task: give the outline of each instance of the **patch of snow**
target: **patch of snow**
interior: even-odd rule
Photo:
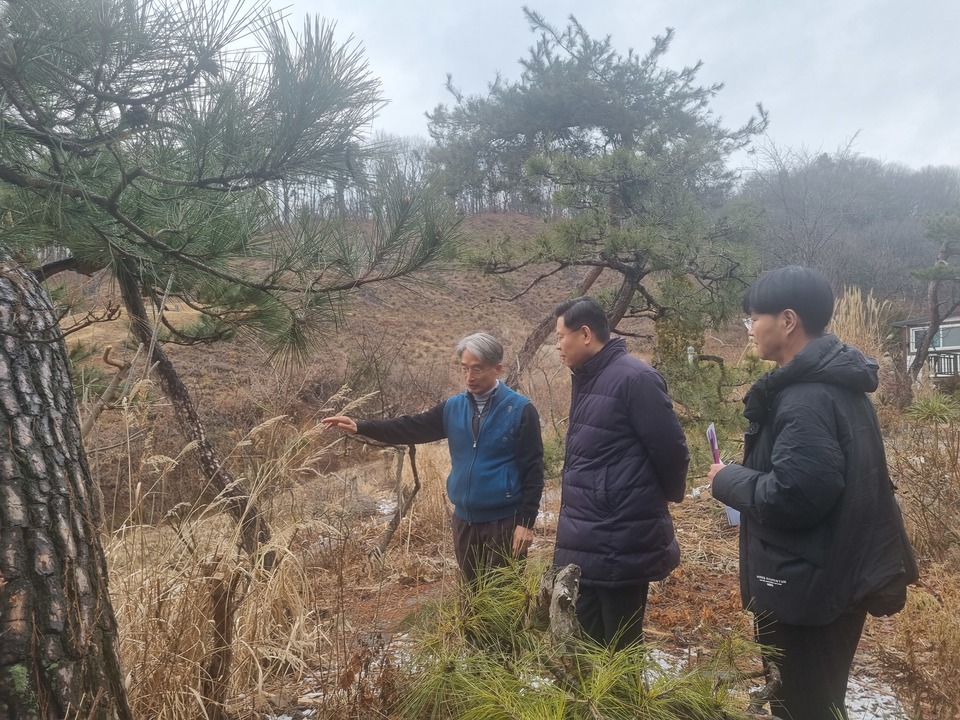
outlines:
[[[397,505],[397,501],[394,499],[380,499],[377,503],[377,512],[381,515],[387,516],[387,515],[391,516],[396,513]]]
[[[897,699],[892,688],[874,677],[865,674],[858,676],[850,676],[845,703],[849,720],[909,720],[907,713]],[[650,656],[664,672],[679,672],[685,666],[685,661],[676,655],[655,647],[650,650]]]
[[[892,689],[887,685],[872,677],[850,677],[846,699],[846,706],[850,720],[908,720],[907,713],[896,698]]]

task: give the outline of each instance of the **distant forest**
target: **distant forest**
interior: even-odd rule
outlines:
[[[516,82],[497,76],[482,95],[466,96],[448,79],[451,102],[427,113],[430,139],[377,139],[375,146],[392,149],[404,175],[440,185],[462,214],[521,213],[542,218],[549,229],[530,247],[496,246],[481,266],[488,272],[506,272],[530,263],[609,268],[625,276],[626,314],[662,318],[662,306],[637,291],[647,276],[681,271],[708,290],[705,301],[691,310],[709,315],[731,298],[722,281],[789,264],[811,265],[828,275],[837,290],[854,285],[896,305],[898,312],[924,314],[930,279],[953,286],[950,299],[957,295],[960,271],[950,270],[960,249],[960,167],[932,166],[917,169],[858,155],[855,138],[846,146],[827,152],[775,146],[765,134],[771,121],[762,105],[744,126],[726,129],[712,113],[709,103],[723,87],[697,85],[698,66],[672,70],[660,65],[673,33],[656,38],[647,55],[616,52],[609,38],[593,38],[575,20],[560,30],[528,10],[526,19],[541,38],[521,62],[524,71]],[[307,200],[323,207],[322,214],[367,214],[362,193],[324,184],[310,190],[298,186],[288,207]],[[752,169],[734,173],[730,158],[751,156]]]

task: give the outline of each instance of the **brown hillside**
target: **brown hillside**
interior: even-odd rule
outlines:
[[[323,406],[344,384],[351,385],[351,397],[378,391],[359,413],[372,415],[421,410],[459,387],[452,350],[459,337],[483,329],[504,342],[508,365],[533,326],[570,292],[583,273],[573,268],[549,277],[525,293],[546,268],[530,267],[508,275],[489,275],[477,269],[438,269],[420,273],[401,282],[365,286],[350,297],[340,327],[332,327],[309,366],[284,375],[266,363],[266,353],[242,336],[210,347],[165,346],[198,406],[208,433],[223,456],[228,457],[245,434],[267,418],[288,414],[305,426],[331,411]],[[140,402],[104,413],[87,443],[94,471],[103,489],[107,513],[119,522],[128,515],[130,495],[147,495],[145,520],[155,519],[175,503],[206,497],[203,487],[198,486],[195,465],[188,452],[180,458],[185,442],[159,389],[146,382],[141,387]],[[522,215],[491,214],[468,218],[465,224],[466,250],[476,252],[492,244],[530,241],[543,226],[541,219]],[[115,357],[131,360],[135,351],[126,345],[127,327],[122,317],[114,322],[96,324],[69,337],[72,345],[82,345],[91,357],[81,365],[76,381],[82,387],[101,373],[113,372],[99,360],[105,346],[113,345]],[[525,390],[534,398],[548,423],[564,417],[568,380],[548,343],[541,354],[538,367],[527,376]],[[67,283],[74,295],[84,297],[86,309],[115,300],[115,289],[104,279],[71,278]],[[163,493],[146,491],[153,485],[144,460],[156,456],[178,458],[176,466],[165,475]],[[707,352],[738,357],[744,348],[742,331],[735,328],[725,344],[721,338],[708,338]],[[652,328],[636,327],[641,337],[629,340],[633,352],[649,359],[652,343]],[[195,315],[188,309],[171,304],[166,317],[174,323],[187,324]],[[615,281],[602,276],[596,287],[601,289]],[[143,365],[134,369],[134,380],[144,379]]]

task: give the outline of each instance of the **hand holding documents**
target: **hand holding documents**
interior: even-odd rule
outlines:
[[[720,459],[719,446],[714,424],[712,422],[705,431],[711,448],[714,464],[718,464],[722,461]],[[728,506],[724,505],[729,525],[735,526],[740,524],[740,515],[739,511]]]

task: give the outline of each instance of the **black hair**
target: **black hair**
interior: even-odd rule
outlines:
[[[589,327],[594,336],[604,345],[610,340],[610,331],[608,319],[602,306],[594,298],[586,296],[566,300],[555,307],[554,312],[554,317],[563,319],[564,325],[571,330],[578,330],[584,326]]]
[[[834,306],[834,296],[832,288],[824,276],[814,269],[798,266],[788,266],[770,272],[761,277],[749,287],[743,298],[742,308],[745,313],[777,314],[787,309],[792,309],[800,319],[807,334],[813,337],[822,335],[833,314]]]

